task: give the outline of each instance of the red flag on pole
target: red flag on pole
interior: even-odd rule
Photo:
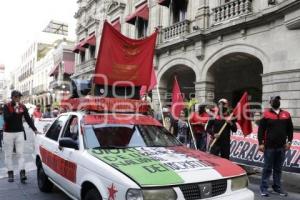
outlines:
[[[176,77],[175,77],[173,85],[172,96],[172,105],[171,110],[172,116],[176,119],[178,119],[180,115],[180,113],[184,108],[184,102],[180,89],[179,85],[177,81]]]
[[[245,136],[250,135],[248,134],[252,133],[252,124],[250,115],[250,111],[248,101],[248,94],[246,91],[241,98],[237,105],[233,111],[233,117],[234,115],[237,119],[237,121],[241,128],[244,135]]]
[[[112,27],[109,23],[105,21],[103,28],[100,46],[97,59],[95,70],[95,74],[94,83],[99,84],[105,84],[112,85],[118,81],[129,81],[135,85],[135,86],[150,85],[150,81],[151,77],[149,76],[153,67],[153,60],[156,41],[157,31],[150,36],[144,39],[138,40],[128,38]],[[103,75],[107,77],[107,82],[101,77],[96,75]]]
[[[156,77],[154,68],[152,68],[151,77],[150,85],[146,86],[147,85],[142,86],[140,92],[140,96],[142,96],[146,94],[146,93],[150,91],[155,87],[157,83],[157,79]]]

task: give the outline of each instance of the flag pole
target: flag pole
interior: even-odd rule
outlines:
[[[195,149],[197,150],[196,140],[195,139],[193,132],[192,127],[190,123],[189,116],[187,120],[188,121],[188,125],[190,130],[190,134],[191,134]],[[175,76],[175,79],[178,84],[177,76]],[[183,97],[182,98],[183,100]]]
[[[209,149],[209,153],[211,150],[211,149],[217,141],[219,137],[220,137],[228,123],[226,120],[225,122],[217,134],[218,136],[216,139],[215,137],[212,143],[211,142]],[[228,119],[230,119],[231,120],[233,116],[233,113],[231,113]]]
[[[196,139],[195,138],[191,123],[190,122],[190,117],[189,117],[191,113],[189,113],[188,119],[188,123],[191,133],[192,138],[194,145],[195,149],[198,150],[197,147]]]
[[[194,146],[197,151],[197,146],[196,142],[192,128],[189,118],[188,119],[188,123],[191,133],[192,138],[194,145]]]
[[[156,87],[157,91],[159,104],[160,109],[162,118],[163,125],[166,129],[166,126],[164,117],[163,112],[161,100],[159,89],[159,82],[157,82],[157,89]]]
[[[224,130],[227,124],[227,122],[225,122],[218,133],[217,132],[218,137],[214,138],[213,142],[210,144],[209,148],[209,152],[210,152],[212,148],[217,141],[219,137],[220,137]]]

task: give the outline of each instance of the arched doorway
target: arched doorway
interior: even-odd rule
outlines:
[[[252,55],[244,53],[231,53],[222,57],[213,64],[209,69],[207,74],[208,78],[214,83],[214,100],[216,101],[221,98],[225,98],[229,100],[234,108],[244,92],[247,91],[250,97],[250,102],[262,102],[262,79],[261,75],[263,72],[263,67],[262,63],[259,59]]]
[[[166,103],[170,103],[171,101],[172,93],[174,78],[176,77],[180,87],[181,91],[184,96],[184,99],[188,100],[194,97],[195,95],[195,87],[196,75],[192,68],[182,65],[178,65],[170,68],[166,71],[164,73],[161,77],[159,84],[159,87],[161,91],[162,101]]]

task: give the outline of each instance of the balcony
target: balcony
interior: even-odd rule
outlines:
[[[53,90],[70,90],[71,86],[71,84],[70,80],[65,79],[61,81],[55,80],[51,81],[49,85],[49,88]]]
[[[174,24],[173,25],[166,28],[162,29],[162,33],[161,31],[162,36],[161,38],[162,42],[164,42],[169,41],[174,39],[179,38],[184,35],[188,34],[190,31],[190,22],[189,20],[185,20]]]
[[[44,92],[45,91],[43,85],[39,85],[35,87],[34,87],[32,91],[33,91],[34,94],[40,94]]]
[[[25,90],[27,91],[22,92],[22,95],[26,97],[27,95],[28,97],[30,93],[29,90]]]
[[[59,85],[57,80],[54,80],[50,82],[49,87],[49,88],[54,90],[60,87],[59,86]]]
[[[212,9],[214,18],[213,20],[213,24],[216,24],[221,22],[224,21],[236,18],[242,16],[246,15],[252,12],[252,0],[234,0]]]
[[[94,69],[96,64],[96,59],[92,58],[93,59],[90,59],[81,63],[76,66],[76,69],[77,73],[83,70],[87,70]]]

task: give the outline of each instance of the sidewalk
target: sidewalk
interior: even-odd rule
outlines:
[[[289,192],[299,193],[299,200],[300,198],[300,174],[291,173],[285,172],[283,172],[282,175],[282,184],[283,188]],[[244,166],[244,167],[248,173],[249,179],[251,183],[255,184],[260,185],[262,169],[257,167],[256,168],[247,166]],[[270,179],[270,185],[272,182],[272,176]]]

